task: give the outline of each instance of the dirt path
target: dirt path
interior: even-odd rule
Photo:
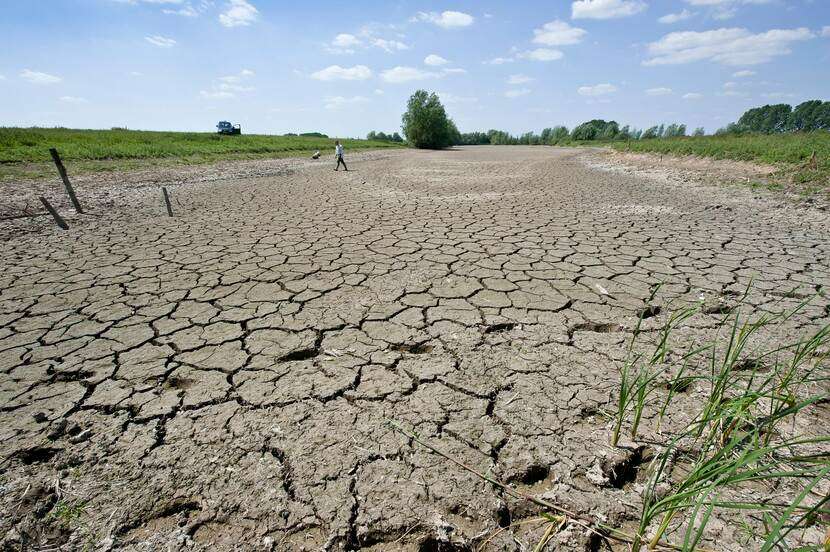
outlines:
[[[759,310],[793,304],[830,282],[830,224],[826,212],[799,208],[748,190],[657,181],[588,167],[580,152],[549,148],[481,147],[441,152],[404,151],[353,162],[354,172],[336,174],[326,165],[297,164],[267,177],[170,184],[176,218],[165,217],[157,187],[116,187],[119,202],[94,201],[88,217],[70,216],[71,230],[62,233],[46,221],[5,222],[0,261],[0,540],[9,550],[51,544],[75,550],[89,543],[120,550],[341,550],[464,550],[494,535],[499,527],[534,517],[535,509],[508,497],[389,429],[388,420],[400,422],[460,460],[535,494],[616,525],[628,523],[640,506],[637,461],[628,450],[607,447],[618,360],[643,307],[654,306],[646,327],[659,328],[675,302],[731,301],[755,279],[747,302]],[[486,549],[516,550],[539,537],[538,525],[523,524],[495,534]],[[804,310],[782,331],[790,338],[828,321],[826,302]],[[556,537],[565,550],[599,550],[597,540],[572,528]],[[739,528],[720,525],[719,549],[745,550]],[[722,313],[697,318],[687,339],[710,337]],[[622,467],[621,475],[603,483],[590,473]],[[657,283],[663,284],[652,305],[644,303]]]

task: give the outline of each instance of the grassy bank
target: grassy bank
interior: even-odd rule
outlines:
[[[771,135],[757,134],[655,139],[612,143],[612,147],[620,151],[653,152],[674,155],[692,155],[722,159],[729,159],[762,163],[778,166],[780,170],[777,178],[791,181],[798,184],[805,184],[814,189],[827,189],[830,182],[830,132],[819,131],[808,133],[791,133]],[[810,166],[810,158],[815,151],[817,163],[815,168]]]
[[[224,136],[212,133],[157,132],[121,130],[89,130],[30,128],[0,128],[0,179],[34,177],[53,174],[49,148],[54,147],[58,149],[63,159],[76,172],[121,170],[150,165],[165,165],[207,163],[223,160],[286,157],[307,154],[316,150],[326,152],[333,149],[333,139],[315,137],[258,135]],[[344,139],[343,143],[348,151],[382,148],[397,148],[402,146],[390,142]]]

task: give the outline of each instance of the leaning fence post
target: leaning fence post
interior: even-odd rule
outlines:
[[[68,195],[77,213],[83,214],[83,211],[75,193],[64,166],[56,148],[50,148],[50,153],[62,179]]]
[[[172,209],[171,204],[168,193],[166,189],[166,187],[162,187],[162,190],[164,199],[166,206],[167,212],[170,217],[173,217]]]
[[[68,225],[55,209],[49,203],[42,195],[39,199],[47,210],[52,216],[59,227],[64,230],[68,230]]]

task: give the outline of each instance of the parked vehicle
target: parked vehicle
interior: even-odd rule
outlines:
[[[216,125],[218,134],[223,135],[241,135],[241,124],[233,124],[227,121],[221,121]]]

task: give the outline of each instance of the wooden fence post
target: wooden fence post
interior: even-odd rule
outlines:
[[[83,214],[83,211],[75,193],[64,166],[56,148],[50,148],[50,153],[62,179],[66,190],[75,209],[79,214]]]
[[[47,210],[52,216],[58,226],[59,227],[64,230],[68,230],[68,225],[55,209],[49,203],[42,195],[39,199]]]
[[[166,187],[162,187],[162,190],[164,199],[166,206],[167,212],[170,217],[173,217],[173,214],[171,204],[168,193],[166,189]]]

